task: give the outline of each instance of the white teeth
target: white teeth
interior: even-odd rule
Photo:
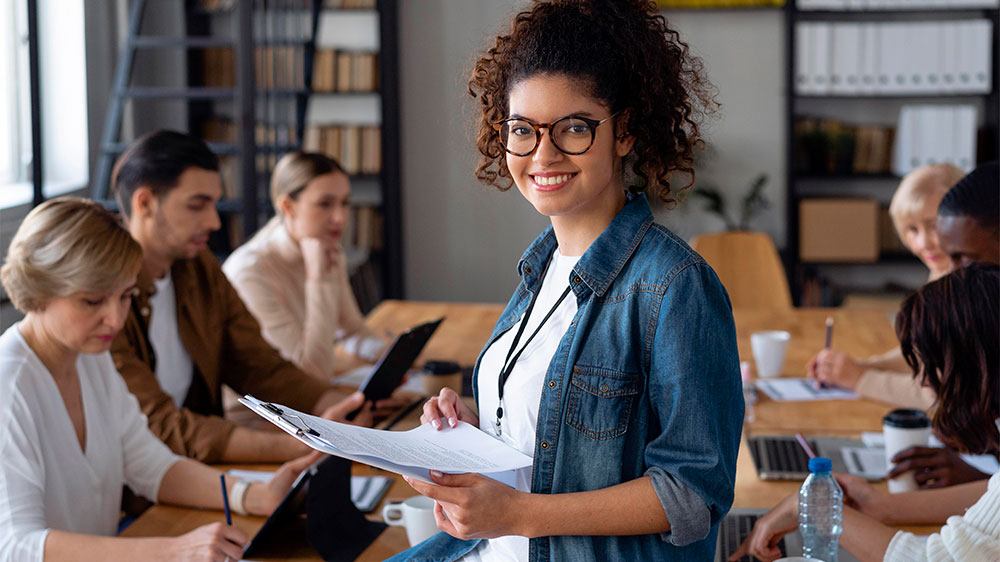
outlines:
[[[546,186],[559,184],[567,181],[571,178],[571,174],[564,174],[562,175],[545,177],[539,176],[534,176],[533,178],[536,184],[542,186]]]

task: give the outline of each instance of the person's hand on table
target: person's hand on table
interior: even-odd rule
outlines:
[[[366,400],[364,394],[359,391],[351,394],[344,399],[324,410],[320,417],[332,421],[351,424],[364,427],[371,427],[374,423],[373,407],[371,402]],[[347,420],[347,415],[360,408],[361,410],[353,420]]]
[[[479,423],[478,415],[462,401],[458,393],[449,388],[443,388],[438,396],[433,397],[424,404],[420,420],[421,424],[430,423],[435,429],[440,430],[443,426],[440,421],[442,417],[446,419],[450,427],[456,427],[459,421],[463,421],[478,427]]]
[[[844,505],[856,509],[862,513],[880,521],[886,521],[891,495],[886,491],[877,489],[864,479],[855,475],[836,473],[832,473],[844,492]]]
[[[487,477],[477,474],[444,474],[437,471],[430,471],[434,485],[403,476],[407,483],[420,494],[435,500],[434,516],[438,529],[462,540],[496,537],[521,534],[518,524],[523,522],[525,510],[519,509],[516,504],[529,495]]]
[[[920,488],[940,488],[987,478],[990,476],[965,463],[957,452],[949,448],[921,447],[910,447],[898,453],[892,460],[895,465],[886,478],[893,478],[914,469],[914,477]]]
[[[320,459],[324,454],[319,451],[314,451],[309,454],[287,462],[281,465],[268,482],[253,482],[247,491],[245,502],[246,509],[251,515],[266,516],[271,514],[289,491],[301,472]]]
[[[846,353],[831,349],[823,349],[807,363],[807,377],[825,385],[849,389],[855,389],[864,372],[863,366]]]
[[[770,562],[782,556],[781,552],[777,545],[784,536],[798,528],[798,493],[786,497],[767,513],[757,520],[752,530],[734,554],[730,556],[729,561],[734,561],[746,555],[751,555],[765,562]]]
[[[170,539],[170,546],[164,554],[163,560],[180,560],[202,562],[217,562],[228,559],[232,561],[241,560],[243,547],[248,542],[249,537],[245,532],[234,526],[229,526],[222,522],[217,522],[197,528],[183,535]]]

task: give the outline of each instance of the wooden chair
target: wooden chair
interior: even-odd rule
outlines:
[[[696,237],[691,245],[714,269],[728,292],[734,307],[749,308],[792,309],[792,302],[786,275],[773,242],[767,234],[747,231],[733,231],[721,233],[705,234]]]

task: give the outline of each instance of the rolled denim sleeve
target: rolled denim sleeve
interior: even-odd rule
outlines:
[[[647,395],[661,429],[660,434],[648,443],[644,452],[647,471],[672,529],[661,535],[663,540],[681,546],[704,539],[729,510],[733,502],[737,454],[744,411],[735,330],[728,295],[712,269],[698,259],[669,275],[658,312],[656,326],[648,341],[649,389]]]

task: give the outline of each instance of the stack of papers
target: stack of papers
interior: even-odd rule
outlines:
[[[458,427],[436,430],[427,423],[410,431],[384,431],[335,422],[300,412],[283,405],[267,403],[248,395],[238,401],[312,448],[330,454],[431,483],[430,470],[448,473],[478,473],[513,487],[515,483],[515,471],[532,465],[533,459],[472,425],[460,421]]]
[[[765,393],[771,399],[777,401],[813,401],[824,400],[857,399],[858,397],[854,392],[839,388],[820,388],[812,379],[798,378],[779,378],[775,379],[758,379],[755,383],[758,389]]]

